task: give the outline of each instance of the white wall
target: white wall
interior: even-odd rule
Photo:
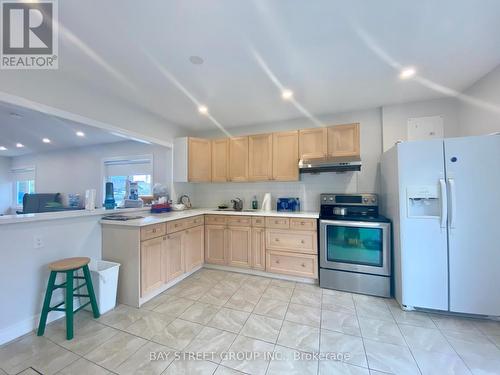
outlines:
[[[416,117],[435,116],[443,116],[444,134],[445,137],[454,137],[460,135],[460,123],[458,114],[459,102],[454,98],[444,98],[425,101],[421,101],[387,106],[382,107],[383,138],[382,142],[384,151],[389,150],[398,140],[407,141],[407,122],[408,118]]]
[[[165,147],[140,143],[131,141],[113,143],[34,154],[30,154],[12,158],[12,167],[35,166],[36,170],[35,190],[39,193],[48,193],[55,192],[84,194],[85,190],[92,188],[97,189],[97,204],[99,205],[103,196],[103,159],[113,157],[153,154],[153,183],[161,183],[169,185],[171,181],[171,150]]]
[[[249,208],[253,196],[256,194],[260,204],[264,192],[271,192],[274,199],[278,197],[299,197],[302,203],[301,210],[319,210],[319,193],[348,193],[363,192],[378,193],[380,189],[379,174],[379,162],[382,150],[382,129],[380,108],[325,116],[318,117],[325,125],[359,122],[361,130],[361,156],[363,164],[361,172],[349,172],[340,174],[332,173],[325,173],[318,175],[301,175],[300,182],[266,182],[244,183],[207,183],[193,184],[193,203],[198,206],[212,207],[222,202],[226,202],[237,196],[245,200],[245,206]],[[230,128],[231,135],[236,136],[314,127],[313,123],[307,119],[297,119],[295,120],[256,125],[249,127]],[[224,137],[224,133],[218,131],[201,132],[195,135],[209,138]]]
[[[485,107],[462,100],[460,103],[459,110],[461,133],[462,136],[479,135],[500,132],[500,65],[493,70],[463,92],[467,96],[469,96],[476,100],[479,100],[488,105]]]
[[[0,344],[6,342],[29,332],[37,326],[49,273],[47,264],[54,261],[68,257],[83,256],[101,259],[101,230],[99,222],[101,216],[89,216],[85,217],[12,224],[0,224],[0,262],[1,266],[0,279],[0,298],[2,305],[0,316]],[[44,247],[34,249],[34,236],[38,236],[43,240]],[[60,317],[60,313],[51,312],[49,316],[49,320]],[[59,292],[54,298],[52,305],[56,304],[58,300],[62,300],[62,296]]]
[[[6,157],[0,157],[0,214],[8,214],[12,199],[12,187],[10,179],[10,171],[11,159]]]

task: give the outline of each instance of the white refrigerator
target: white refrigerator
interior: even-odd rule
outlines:
[[[500,317],[500,135],[485,136],[442,139],[399,143],[383,154],[381,166],[383,214],[393,220],[394,282],[395,297],[402,306],[409,308],[421,308]]]

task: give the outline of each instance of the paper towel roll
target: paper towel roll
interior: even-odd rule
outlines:
[[[85,209],[88,210],[95,210],[96,196],[96,189],[87,189],[85,193]]]
[[[269,193],[265,193],[262,203],[262,210],[265,211],[270,211],[272,210],[271,203],[271,194]]]

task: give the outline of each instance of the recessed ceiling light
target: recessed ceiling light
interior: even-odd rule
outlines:
[[[21,143],[16,143],[16,148],[22,148],[25,146]]]
[[[416,69],[412,67],[407,67],[409,68],[404,68],[400,73],[399,78],[402,79],[408,79],[412,77],[416,74]]]
[[[204,105],[200,105],[198,108],[199,113],[204,115],[208,114],[208,108]]]
[[[190,56],[189,59],[190,62],[195,65],[200,65],[204,63],[204,59],[203,58],[199,56],[193,55],[194,56]]]
[[[2,146],[0,146],[0,151],[5,151],[8,149],[6,147]]]
[[[22,118],[22,115],[19,114],[14,112],[11,112],[10,115],[11,117],[16,118]]]
[[[48,138],[43,138],[42,141],[44,143],[48,143],[46,144],[51,143],[51,140]]]
[[[282,94],[282,99],[286,100],[290,100],[293,96],[293,91],[289,90],[290,89],[285,89],[284,91],[283,89],[281,96]]]
[[[76,134],[78,137],[84,137],[85,135],[85,133],[81,131],[77,131]]]

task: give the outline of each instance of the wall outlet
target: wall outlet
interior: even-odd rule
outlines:
[[[34,248],[37,249],[42,248],[44,247],[44,243],[42,237],[40,236],[34,236]]]

